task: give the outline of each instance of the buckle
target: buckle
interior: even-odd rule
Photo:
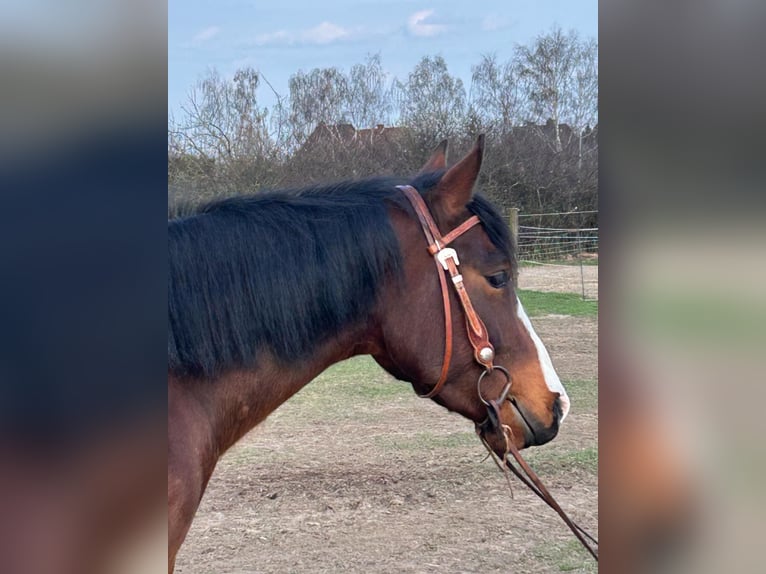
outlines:
[[[447,247],[440,250],[435,254],[436,258],[442,266],[444,270],[449,270],[447,260],[451,258],[454,262],[455,266],[459,266],[459,260],[456,251],[452,248]]]

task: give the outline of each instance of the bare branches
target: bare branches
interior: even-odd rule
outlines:
[[[400,108],[400,123],[414,131],[422,142],[434,142],[447,138],[453,138],[461,133],[466,117],[466,96],[462,81],[458,78],[450,75],[445,60],[440,56],[431,57],[427,56],[422,58],[409,75],[406,82],[397,85],[401,93]]]
[[[597,43],[593,40],[581,40],[575,31],[565,33],[558,27],[536,39],[532,45],[516,47],[515,66],[527,106],[525,119],[532,123],[544,123],[549,120],[553,120],[555,144],[558,152],[563,148],[559,127],[560,123],[567,123],[580,135],[587,126],[594,126],[597,119]]]
[[[168,186],[191,201],[216,195],[257,190],[263,186],[291,185],[373,174],[406,173],[417,168],[440,139],[449,138],[452,150],[464,149],[478,133],[486,133],[494,144],[487,149],[482,176],[482,190],[501,206],[550,211],[594,209],[597,199],[598,46],[595,40],[582,39],[555,27],[526,46],[518,46],[510,59],[503,61],[493,54],[486,55],[473,67],[469,94],[441,56],[424,56],[404,79],[387,76],[379,55],[370,55],[347,71],[334,67],[298,71],[289,79],[289,93],[281,94],[257,69],[243,68],[227,79],[212,70],[194,86],[182,108],[180,120],[168,120]],[[259,104],[259,90],[269,90],[275,102],[269,110]]]
[[[480,63],[472,67],[471,104],[481,121],[482,126],[486,131],[506,133],[515,125],[520,124],[522,117],[522,95],[520,91],[515,67],[513,61],[503,62],[498,62],[496,55],[484,55]]]

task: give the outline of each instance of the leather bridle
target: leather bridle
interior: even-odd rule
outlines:
[[[451,307],[446,276],[442,269],[448,273],[464,312],[468,338],[474,352],[474,360],[488,372],[498,369],[505,371],[502,367],[494,366],[495,351],[489,340],[489,336],[485,325],[475,311],[463,281],[463,277],[458,268],[460,263],[456,251],[448,246],[456,239],[481,222],[475,214],[448,233],[442,236],[423,198],[416,189],[408,185],[397,186],[405,195],[411,203],[420,223],[428,244],[427,248],[435,262],[440,283],[445,319],[445,348],[440,377],[429,393],[419,395],[424,398],[431,398],[439,394],[447,378],[451,360],[453,343]]]
[[[568,517],[531,468],[522,457],[514,443],[511,428],[500,421],[500,407],[508,399],[521,415],[513,399],[509,395],[512,381],[509,373],[504,367],[494,364],[495,351],[490,341],[486,326],[476,312],[465,287],[462,275],[459,270],[460,263],[456,251],[449,246],[454,240],[481,222],[475,214],[446,234],[442,235],[420,193],[412,186],[400,184],[399,188],[411,203],[426,238],[428,251],[433,257],[439,278],[445,318],[445,346],[441,372],[438,380],[428,393],[418,395],[423,398],[432,398],[439,394],[447,380],[453,349],[452,314],[445,270],[449,275],[465,315],[466,332],[473,351],[474,360],[483,368],[477,383],[478,396],[487,409],[487,418],[476,426],[476,430],[482,442],[503,472],[508,467],[522,482],[559,514],[578,539],[598,562],[598,552],[584,538],[589,539],[597,545],[598,541]],[[499,371],[506,377],[506,384],[498,399],[484,399],[481,390],[481,384],[484,378],[494,371]],[[506,451],[501,461],[506,464],[504,468],[485,438],[488,433],[497,433],[505,441]],[[507,457],[508,453],[512,454],[526,475],[514,466]]]

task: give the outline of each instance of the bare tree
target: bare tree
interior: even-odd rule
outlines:
[[[256,92],[259,85],[259,76],[257,71],[251,68],[244,68],[237,71],[232,80],[227,81],[216,70],[212,70],[191,90],[187,102],[181,107],[185,117],[178,133],[182,133],[187,143],[193,151],[218,159],[257,155],[264,155],[271,149],[266,121],[266,111],[258,106]]]
[[[168,125],[168,164],[169,194],[194,202],[221,194],[254,191],[262,187],[287,186],[367,175],[405,173],[417,169],[437,141],[448,137],[453,150],[468,144],[467,138],[482,132],[495,136],[496,145],[487,147],[481,188],[500,205],[538,211],[561,211],[593,208],[597,199],[598,46],[595,40],[582,40],[574,33],[554,29],[526,46],[518,46],[509,61],[499,61],[495,55],[485,55],[473,68],[469,103],[461,80],[450,74],[443,57],[423,57],[403,81],[389,82],[379,55],[373,55],[348,70],[325,68],[298,72],[290,78],[288,96],[280,95],[259,72],[247,67],[226,80],[213,70],[194,87],[178,121],[171,116]],[[257,91],[264,88],[273,90],[277,102],[269,109],[258,106]],[[397,113],[393,129],[375,127],[387,123]]]
[[[450,75],[445,60],[440,56],[424,56],[409,75],[405,83],[397,82],[394,90],[400,92],[400,122],[414,131],[422,145],[431,146],[439,140],[459,135],[465,123],[466,99],[463,83],[459,78]]]
[[[289,98],[278,92],[265,76],[261,72],[260,79],[272,93],[275,99],[275,103],[270,111],[267,109],[264,110],[267,116],[267,124],[269,128],[270,138],[273,145],[273,157],[281,162],[285,161],[286,155],[289,153],[292,136],[290,129],[290,119]]]
[[[569,122],[578,135],[579,163],[581,168],[584,154],[583,144],[585,137],[591,133],[587,130],[595,127],[598,122],[598,44],[593,38],[580,43],[578,47],[572,88],[570,116]]]
[[[573,30],[566,34],[560,28],[556,27],[546,34],[540,36],[529,46],[517,46],[515,55],[518,76],[522,83],[525,98],[528,103],[527,120],[535,124],[544,124],[550,120],[553,126],[553,144],[556,151],[561,151],[563,146],[561,138],[560,125],[572,104],[572,89],[579,52],[579,37]]]
[[[354,65],[350,70],[347,83],[348,87],[346,107],[348,114],[348,119],[358,128],[365,128],[386,123],[390,116],[391,106],[388,99],[387,86],[387,76],[383,68],[379,54],[368,56],[365,63]]]
[[[293,75],[289,80],[290,124],[295,145],[301,145],[312,131],[320,124],[331,126],[348,121],[348,111],[346,105],[348,98],[348,82],[346,77],[340,69],[333,67],[324,69],[316,68],[307,73],[300,71]]]
[[[257,96],[260,80],[259,72],[249,67],[238,70],[230,80],[224,78],[216,70],[211,70],[194,86],[182,108],[182,121],[171,123],[169,131],[169,160],[176,168],[168,173],[170,187],[178,184],[189,187],[188,176],[194,176],[192,195],[203,197],[247,191],[268,183],[274,170],[277,149],[269,133],[268,110],[259,106]]]
[[[485,130],[506,134],[510,132],[511,128],[519,123],[521,115],[521,95],[515,67],[512,61],[498,62],[496,55],[484,55],[479,63],[472,67],[472,79],[470,97],[470,103]]]

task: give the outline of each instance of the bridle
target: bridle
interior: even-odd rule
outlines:
[[[494,460],[505,473],[506,466],[529,488],[559,514],[585,548],[598,560],[598,552],[587,542],[586,537],[597,545],[598,541],[569,518],[521,455],[515,445],[510,427],[501,423],[500,408],[507,399],[519,411],[514,401],[509,395],[512,383],[510,374],[504,367],[494,364],[495,351],[489,339],[487,328],[474,309],[459,269],[460,262],[456,251],[449,246],[454,240],[481,222],[477,216],[473,215],[443,236],[421,194],[412,186],[400,184],[399,188],[411,203],[427,241],[427,250],[434,260],[439,278],[445,318],[445,346],[441,372],[438,380],[428,393],[418,395],[423,398],[432,398],[439,394],[447,380],[453,350],[452,314],[446,275],[448,273],[464,313],[468,339],[473,349],[474,360],[484,369],[477,380],[477,392],[480,400],[487,407],[487,417],[480,423],[476,423],[476,432]],[[485,399],[480,391],[483,379],[494,371],[498,371],[506,377],[506,384],[498,399]],[[506,452],[500,461],[486,440],[486,436],[491,433],[499,434],[505,442]],[[512,454],[526,475],[516,468],[507,457],[508,453]]]
[[[440,377],[435,385],[428,393],[419,395],[423,398],[431,398],[439,394],[447,378],[452,355],[452,316],[446,276],[442,269],[449,274],[453,285],[465,314],[468,338],[474,352],[474,359],[488,372],[498,369],[504,372],[510,383],[510,377],[504,368],[495,366],[493,362],[495,355],[494,348],[490,342],[486,326],[476,313],[464,285],[463,278],[458,269],[459,261],[456,251],[448,246],[456,239],[481,222],[475,214],[448,233],[442,236],[425,202],[418,191],[410,185],[397,186],[409,200],[419,220],[428,244],[428,252],[433,256],[439,278],[444,309],[445,325],[445,348]]]

